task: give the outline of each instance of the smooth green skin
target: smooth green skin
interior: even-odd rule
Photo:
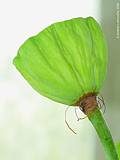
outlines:
[[[106,159],[107,160],[119,160],[116,150],[113,140],[108,127],[107,126],[105,121],[99,109],[97,107],[95,110],[88,115],[88,117],[91,122],[96,130],[97,133],[99,137],[104,148]]]
[[[98,23],[91,17],[86,18],[75,18],[61,22],[54,23],[45,29],[35,36],[32,37],[25,41],[18,51],[18,53],[13,62],[16,67],[32,87],[42,95],[47,97],[53,100],[64,104],[71,105],[75,103],[80,97],[87,93],[92,92],[98,93],[102,87],[104,79],[106,74],[107,56],[106,45],[103,33]]]
[[[119,144],[118,142],[116,146],[119,158],[120,160],[120,141]]]

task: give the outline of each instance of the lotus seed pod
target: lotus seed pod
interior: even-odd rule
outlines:
[[[75,104],[83,95],[90,93],[95,93],[95,94],[99,93],[104,81],[106,75],[107,57],[107,52],[106,45],[103,33],[98,23],[91,17],[85,18],[75,18],[68,20],[60,22],[55,23],[46,28],[41,32],[25,41],[23,45],[19,48],[18,53],[13,62],[16,67],[32,87],[42,95],[47,97],[53,100],[64,104],[71,105]]]

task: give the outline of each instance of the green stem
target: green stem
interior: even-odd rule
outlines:
[[[116,150],[113,140],[108,127],[107,126],[105,121],[101,113],[98,108],[97,108],[92,111],[94,112],[89,113],[88,117],[92,124],[96,130],[99,137],[104,148],[106,159],[107,160],[118,160],[118,156]]]

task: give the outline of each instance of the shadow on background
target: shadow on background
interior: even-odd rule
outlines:
[[[109,58],[108,72],[106,84],[105,95],[109,101],[109,103],[116,104],[118,105],[120,101],[120,84],[119,86],[120,80],[120,34],[118,39],[116,34],[117,30],[117,18],[118,18],[116,14],[117,14],[117,7],[118,3],[120,6],[120,1],[116,0],[115,1],[111,0],[107,1],[102,0],[101,7],[101,19],[102,27],[106,37],[108,46]],[[120,19],[119,19],[119,23],[120,23]],[[118,106],[114,106],[114,108],[116,107]],[[119,10],[120,12],[120,7]]]
[[[108,126],[109,126],[115,142],[117,142],[119,139],[120,141],[120,124],[119,126],[120,118],[120,34],[118,38],[117,35],[117,20],[119,20],[119,26],[118,26],[120,29],[120,14],[119,17],[117,15],[119,9],[119,13],[120,11],[120,1],[118,0],[106,0],[108,1],[101,0],[101,22],[102,28],[105,34],[107,41],[109,57],[108,71],[107,74],[107,80],[106,80],[103,92],[106,102],[107,110],[105,114],[106,120],[107,118]],[[99,160],[104,159],[104,157],[100,157],[104,154],[103,153],[101,150],[101,147],[98,141],[97,143],[97,147],[98,145],[97,152],[97,160],[99,156]]]

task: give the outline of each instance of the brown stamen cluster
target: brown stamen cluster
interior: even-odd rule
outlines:
[[[89,93],[84,95],[76,102],[76,103],[71,106],[75,106],[75,114],[77,118],[77,122],[78,121],[82,119],[86,119],[84,118],[88,117],[88,115],[96,109],[96,108],[101,109],[104,107],[104,109],[103,113],[104,113],[106,108],[104,100],[102,96],[100,94],[99,97],[97,93]],[[69,129],[75,134],[77,133],[70,127],[70,126],[67,121],[66,114],[68,110],[70,107],[68,107],[67,109],[66,107],[65,114],[65,121]],[[79,117],[77,113],[77,109],[81,110],[85,115],[86,113],[86,116],[81,118],[82,117]]]
[[[80,98],[80,100],[75,103],[74,106],[79,106],[82,112],[83,110],[84,114],[88,115],[88,114],[94,110],[97,106],[97,99],[96,98],[97,94],[95,93],[89,93]]]

